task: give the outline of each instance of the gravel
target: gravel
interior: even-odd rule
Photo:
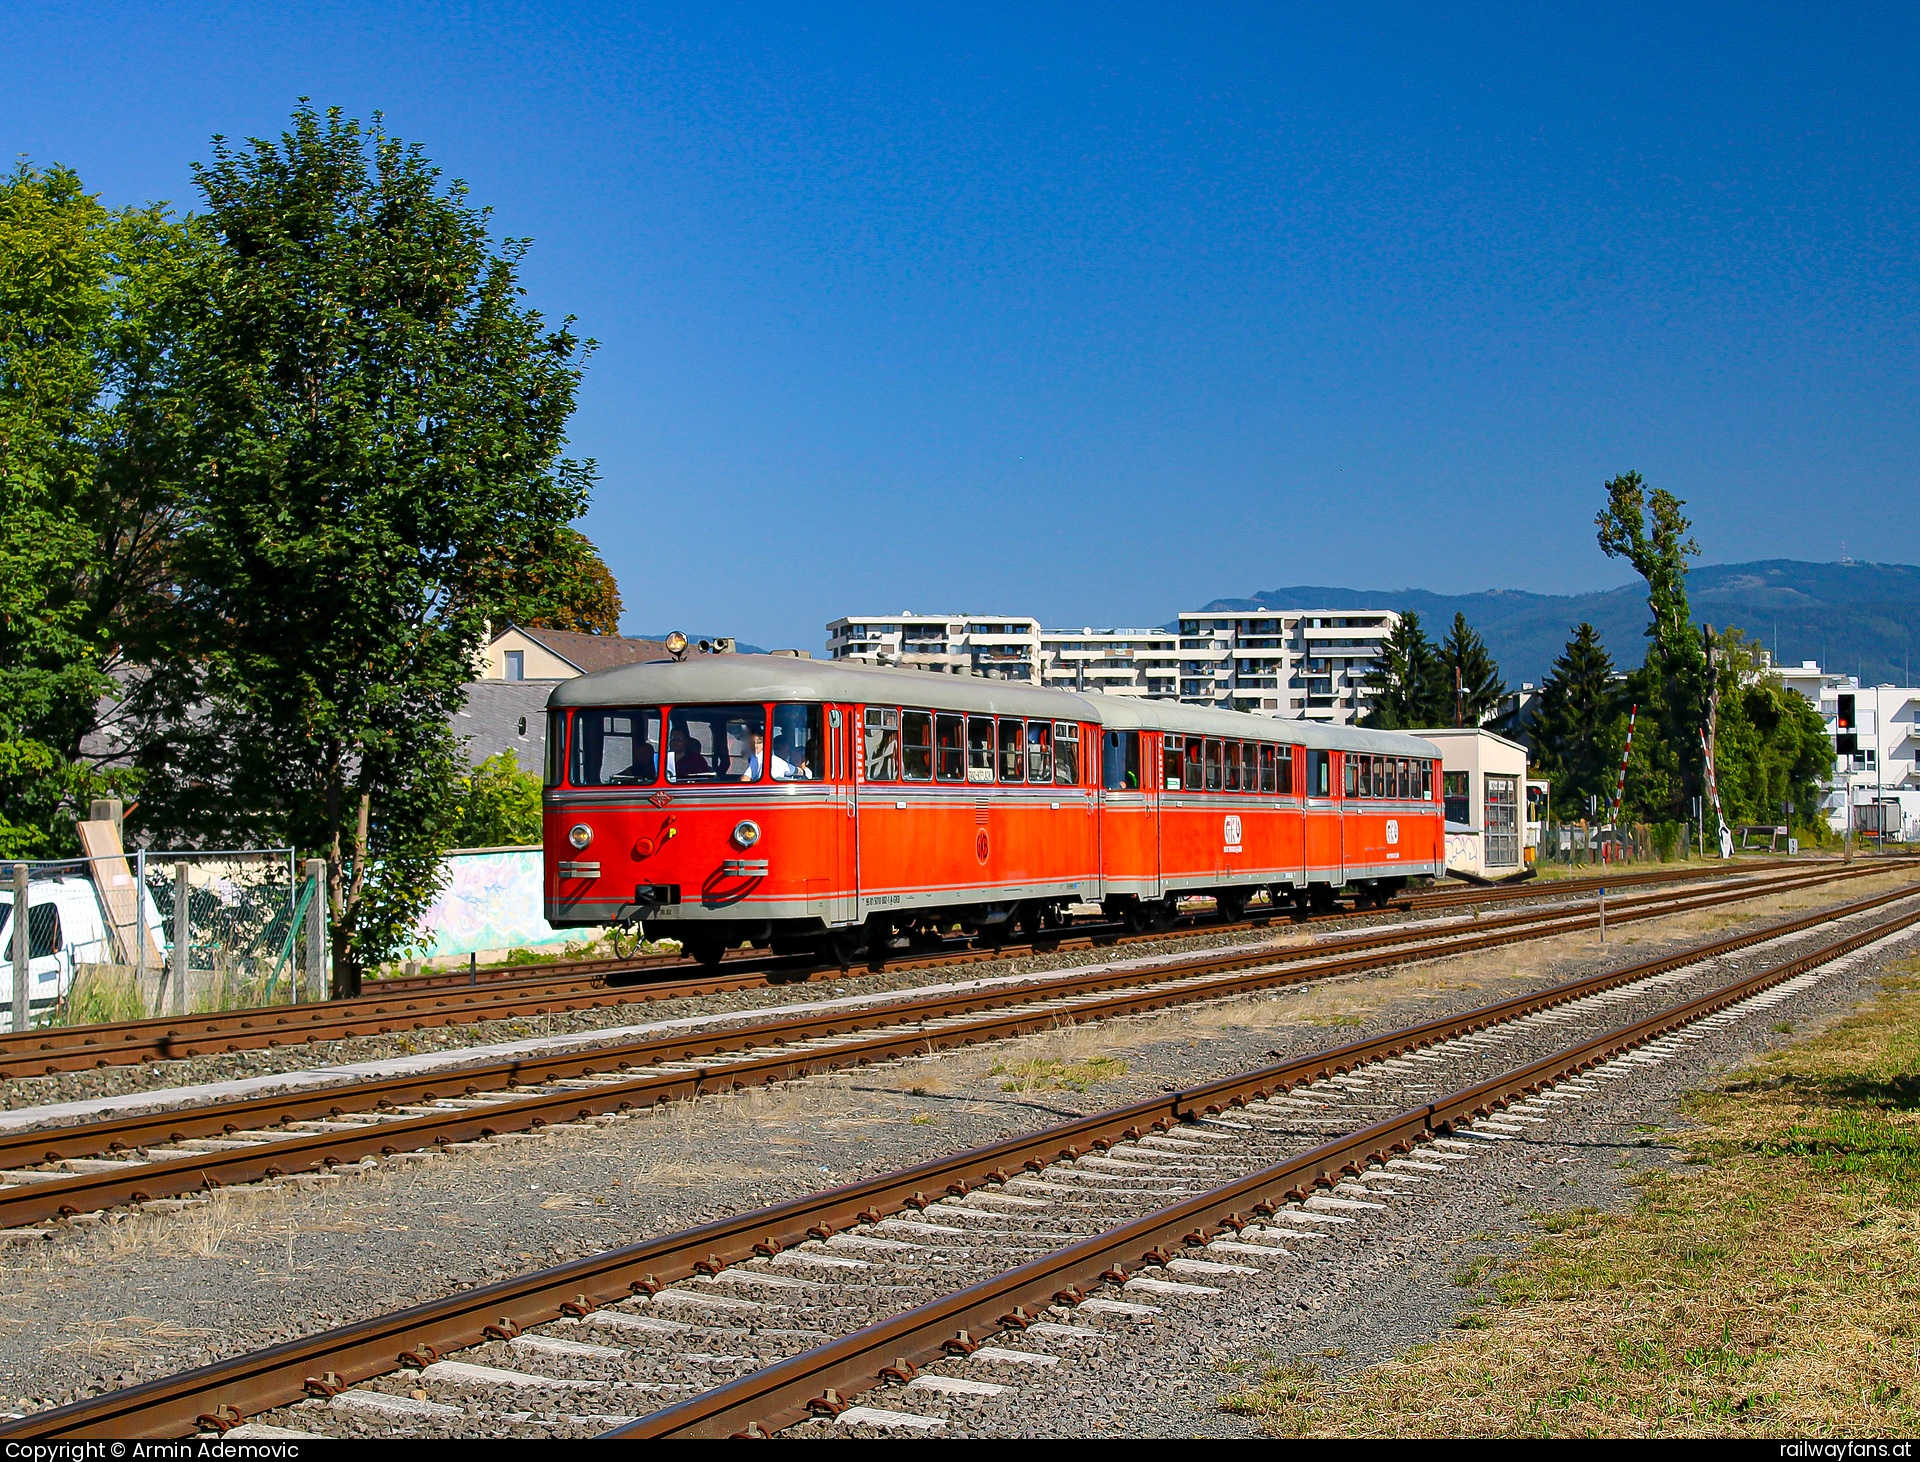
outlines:
[[[993,1069],[1051,1036],[664,1109],[333,1180],[309,1180],[232,1191],[173,1214],[139,1214],[75,1230],[59,1239],[0,1257],[12,1275],[0,1302],[0,1375],[31,1376],[35,1407],[152,1376],[1645,955],[1651,926],[1604,955],[1588,941],[1555,940],[1562,952],[1548,966],[1514,974],[1510,951],[1450,960],[1457,987],[1400,990],[1406,972],[1344,981],[1357,997],[1378,996],[1350,1029],[1285,1022],[1237,1028],[1199,1021],[1195,1009],[1098,1027],[1109,1050],[1125,1052],[1127,1073],[1085,1090],[1007,1091]],[[1294,1297],[1318,1308],[1251,1306],[1249,1323],[1271,1349],[1276,1319],[1354,1330],[1353,1338],[1287,1353],[1343,1348],[1352,1357],[1387,1354],[1449,1320],[1459,1294],[1430,1275],[1423,1279],[1372,1271],[1397,1251],[1405,1261],[1446,1253],[1453,1244],[1419,1236],[1369,1252],[1368,1263],[1331,1262],[1324,1287]],[[1166,1339],[1166,1388],[1124,1378],[1097,1395],[1166,1431],[1243,1427],[1215,1413],[1210,1399],[1232,1383],[1211,1366],[1252,1352],[1234,1326],[1206,1310],[1206,1323],[1179,1340],[1182,1299],[1121,1347],[1132,1365]],[[747,1362],[690,1361],[691,1354],[762,1358],[804,1346],[807,1337],[770,1333],[860,1324],[900,1303],[880,1290],[795,1323],[702,1323],[691,1353],[680,1339],[622,1373],[641,1387],[687,1384]],[[673,1393],[632,1389],[578,1393],[586,1402],[557,1409],[551,1390],[505,1405],[497,1391],[455,1426],[426,1417],[419,1425],[469,1433],[578,1435],[603,1425],[554,1419],[634,1414],[670,1400]],[[1098,1435],[1095,1353],[1059,1369],[1085,1382],[1037,1428]],[[579,1360],[498,1348],[461,1359],[566,1377]],[[342,1432],[348,1425],[391,1432],[391,1422],[327,1408],[322,1419],[298,1408],[271,1419],[283,1425]],[[1846,998],[1869,977],[1826,980],[1804,999]],[[379,1384],[444,1399],[442,1381],[401,1377]],[[986,1401],[944,1404],[961,1430]],[[1474,1182],[1462,1181],[1445,1214],[1473,1207]],[[1025,1422],[985,1419],[986,1430],[1019,1431]],[[1364,1298],[1343,1292],[1338,1281],[1365,1280]],[[1022,1379],[1021,1397],[1057,1384]],[[1248,1010],[1298,991],[1236,1003]],[[895,1275],[925,1274],[927,1255]]]

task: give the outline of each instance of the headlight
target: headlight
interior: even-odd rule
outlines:
[[[755,845],[761,836],[761,831],[757,824],[751,820],[742,820],[733,831],[733,839],[741,848],[749,848]]]
[[[593,837],[592,829],[588,825],[582,824],[575,824],[568,833],[568,841],[577,850],[583,850],[589,846]]]

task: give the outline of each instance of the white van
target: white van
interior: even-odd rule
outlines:
[[[116,956],[107,922],[94,883],[86,873],[77,871],[29,883],[29,999],[32,1013],[48,1012],[71,989],[77,965],[112,962]],[[0,1014],[10,1007],[12,996],[12,889],[0,886]],[[144,894],[148,930],[163,952],[167,947],[166,933],[150,893]]]

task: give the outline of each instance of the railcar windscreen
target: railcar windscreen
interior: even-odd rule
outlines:
[[[774,711],[771,775],[774,781],[817,781],[825,778],[825,739],[822,728],[822,708],[817,705],[776,704]],[[747,780],[755,780],[754,768],[749,766]]]
[[[603,711],[582,709],[575,713],[570,782],[579,787],[649,785],[658,778],[661,715],[657,707],[642,707]]]
[[[666,766],[668,781],[676,783],[723,783],[759,780],[765,758],[765,707],[758,705],[674,707],[669,714]]]

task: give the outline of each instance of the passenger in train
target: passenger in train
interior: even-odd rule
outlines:
[[[670,739],[666,770],[670,779],[688,780],[711,774],[711,767],[689,731],[683,726],[675,728]]]

